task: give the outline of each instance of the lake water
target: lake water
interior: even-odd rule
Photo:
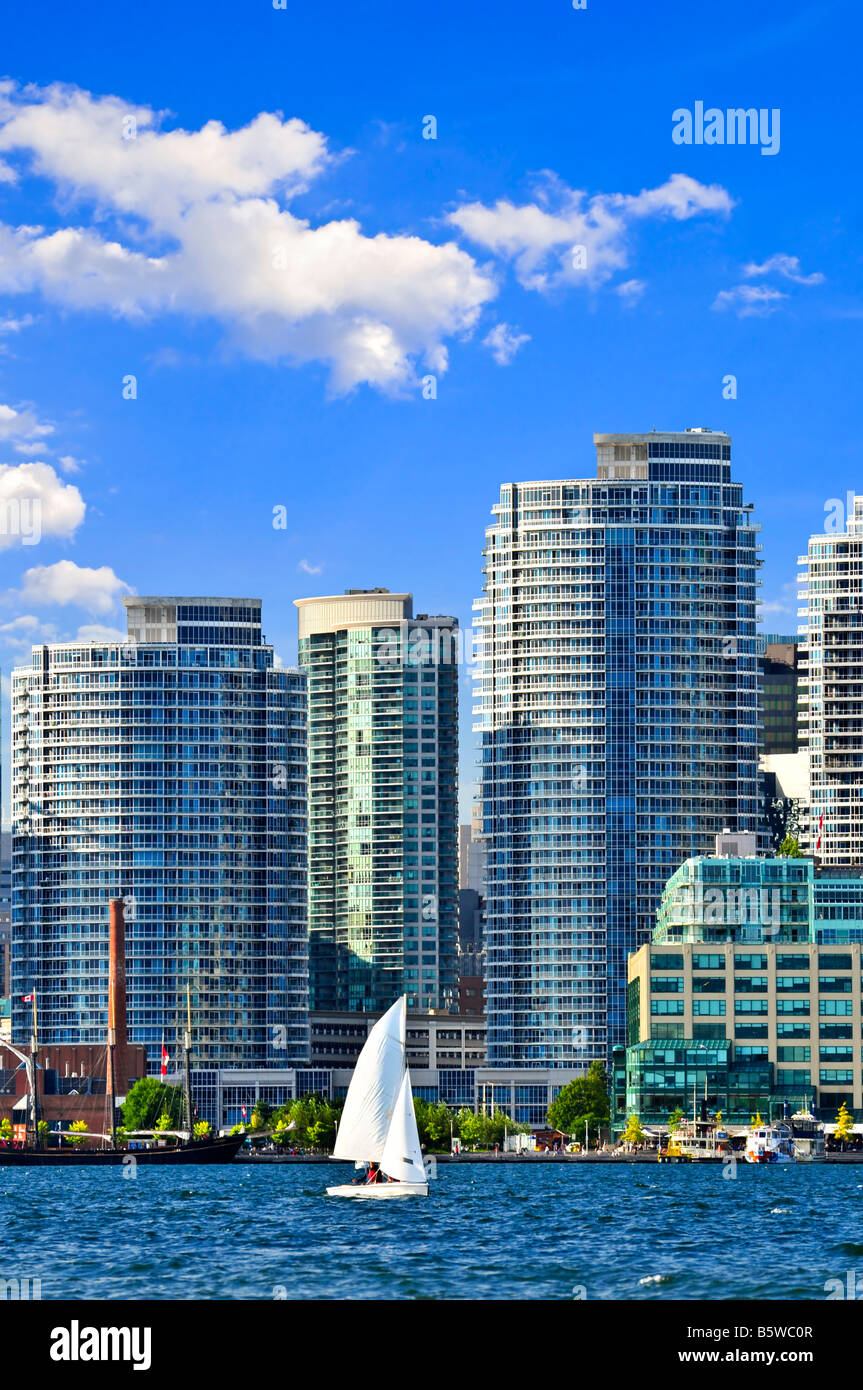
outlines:
[[[343,1165],[246,1165],[179,1170],[141,1169],[133,1181],[117,1170],[0,1170],[3,1238],[0,1278],[41,1278],[43,1299],[500,1298],[567,1299],[825,1299],[825,1283],[859,1267],[863,1286],[863,1165],[737,1166],[733,1180],[718,1166],[441,1164],[429,1198],[382,1203],[327,1199],[324,1185],[353,1176]]]

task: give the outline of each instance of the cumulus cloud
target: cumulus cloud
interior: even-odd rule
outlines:
[[[323,565],[312,565],[305,557],[298,562],[297,570],[312,575],[316,575],[321,573],[323,569]]]
[[[779,307],[779,302],[789,297],[784,293],[769,286],[740,285],[728,290],[719,292],[711,307],[715,310],[732,310],[740,317],[766,317]]]
[[[6,404],[0,404],[0,441],[13,443],[15,447],[33,448],[53,432],[54,426],[38,420],[33,410],[29,408],[16,409]]]
[[[638,279],[630,279],[615,286],[615,292],[627,303],[633,303],[639,299],[643,294],[646,288],[646,282]]]
[[[133,592],[129,585],[120,579],[110,567],[86,568],[65,559],[49,566],[38,566],[25,571],[20,595],[23,601],[35,605],[74,605],[94,614],[108,614],[114,609],[122,595]]]
[[[51,231],[38,227],[0,226],[0,289],[10,293],[38,292],[63,308],[105,311],[130,318],[178,313],[218,321],[241,350],[262,359],[328,363],[334,389],[345,392],[362,381],[393,392],[415,383],[417,362],[438,373],[447,369],[446,339],[471,332],[483,306],[496,292],[493,278],[452,242],[440,246],[408,234],[366,234],[354,218],[317,224],[294,215],[285,204],[335,161],[324,138],[300,120],[264,112],[235,132],[212,120],[199,131],[163,130],[164,116],[146,108],[60,86],[18,89],[7,83],[0,94],[0,152],[54,183],[63,205],[86,209],[90,220]]]
[[[59,465],[65,473],[76,474],[80,472],[84,462],[71,455],[60,455],[57,461]]]
[[[120,629],[102,624],[86,624],[79,627],[74,639],[84,642],[128,642],[128,634]]]
[[[526,288],[543,291],[580,284],[594,286],[605,282],[629,263],[631,228],[641,219],[652,217],[683,221],[702,214],[729,215],[734,203],[729,194],[719,185],[704,185],[687,175],[675,174],[659,187],[631,195],[618,193],[589,196],[584,191],[571,189],[551,173],[537,186],[533,202],[517,205],[505,198],[490,206],[477,202],[466,204],[449,214],[449,221],[470,240],[513,264],[518,281]]]
[[[521,347],[531,340],[530,335],[520,333],[504,321],[494,326],[483,340],[483,345],[489,349],[495,361],[500,365],[509,365]]]
[[[750,262],[743,266],[743,274],[748,278],[763,277],[773,273],[801,285],[813,285],[823,283],[825,278],[822,272],[814,272],[808,275],[803,275],[799,257],[777,252],[761,264]]]
[[[0,465],[0,549],[20,544],[34,545],[44,536],[69,539],[84,520],[86,505],[77,487],[63,481],[51,466],[41,461],[14,465]]]

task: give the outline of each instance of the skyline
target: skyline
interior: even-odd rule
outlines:
[[[20,12],[8,25],[6,73],[37,90],[3,88],[0,115],[0,435],[7,491],[23,462],[49,467],[42,541],[0,549],[0,657],[5,679],[34,642],[121,628],[122,593],[252,593],[264,600],[265,632],[286,665],[297,660],[293,598],[379,585],[423,595],[423,605],[468,625],[481,586],[482,539],[503,480],[593,477],[592,432],[708,425],[731,433],[740,481],[763,529],[763,630],[796,630],[795,558],[825,522],[828,502],[855,488],[857,383],[852,364],[863,306],[860,257],[852,242],[860,201],[854,182],[836,180],[821,151],[852,157],[850,46],[835,42],[853,12],[769,5],[755,28],[741,3],[723,11],[724,24],[687,12],[665,33],[633,2],[610,11],[541,4],[527,33],[514,4],[497,6],[497,26],[445,4],[432,22],[396,11],[371,34],[361,16],[343,12],[327,34],[327,64],[305,62],[324,36],[314,16],[261,9],[237,23],[233,5],[216,4],[200,19],[177,15],[171,58],[150,28],[107,51],[91,41],[108,10],[72,17],[57,7],[46,27]],[[673,113],[697,104],[782,111],[780,149],[767,159],[754,147],[676,144]],[[229,219],[275,218],[261,287]],[[273,257],[288,234],[310,243],[304,283],[283,289]],[[836,80],[829,107],[805,77],[828,49]],[[368,342],[356,357],[352,333],[366,321],[389,327],[400,350]],[[462,820],[474,774],[470,719],[461,719]],[[517,118],[510,116],[496,76],[518,56]],[[478,61],[459,76],[445,59],[454,31]],[[161,299],[152,286],[151,261],[166,266],[170,293]],[[607,53],[630,100],[609,100]],[[76,85],[76,126],[57,81]],[[194,138],[207,141],[206,176],[196,167]],[[422,377],[437,375],[437,398],[423,399]],[[123,378],[137,376],[138,398],[123,400]],[[138,137],[124,141],[123,119],[134,113]],[[722,398],[727,376],[737,377],[737,399]],[[577,269],[571,251],[583,244],[588,265]],[[272,527],[275,507],[285,507],[285,530]],[[275,328],[264,310],[280,294]],[[149,127],[147,110],[173,113]],[[45,228],[12,239],[10,227]]]

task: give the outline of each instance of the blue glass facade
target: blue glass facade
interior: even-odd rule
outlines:
[[[757,759],[760,679],[755,632],[757,532],[730,471],[730,441],[726,435],[691,430],[680,434],[597,435],[597,479],[506,484],[487,535],[484,596],[477,604],[482,632],[477,728],[482,736],[483,831],[488,849],[488,897],[486,929],[489,1062],[497,1065],[580,1068],[625,1042],[626,956],[649,937],[664,883],[683,859],[711,851],[716,830],[757,831],[759,820]]]
[[[309,1057],[306,877],[306,735],[305,676],[277,667],[262,636],[260,601],[241,599],[127,599],[129,641],[34,647],[32,666],[13,672],[13,1036],[27,1037],[27,1009],[19,997],[36,988],[43,1043],[102,1042],[107,1025],[108,898],[126,898],[129,1041],[147,1045],[151,1070],[157,1070],[163,1039],[174,1066],[179,1063],[187,984],[191,992],[196,1067],[266,1067],[304,1064]]]

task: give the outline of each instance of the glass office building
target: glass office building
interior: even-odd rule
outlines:
[[[20,997],[36,989],[42,1043],[101,1043],[106,1032],[109,898],[126,898],[129,1038],[148,1047],[150,1071],[158,1071],[163,1040],[177,1069],[190,987],[196,1067],[272,1067],[306,1063],[309,1057],[306,874],[306,738],[305,677],[277,667],[262,634],[259,599],[148,597],[127,599],[128,642],[78,642],[34,647],[31,665],[12,673],[13,1036],[28,1037],[30,1007]]]
[[[412,616],[411,596],[375,589],[299,601],[299,659],[309,678],[309,882],[311,997],[313,1010],[382,1012],[404,991],[412,1008],[455,1010],[458,895],[457,738],[458,626],[454,617]]]
[[[624,1044],[627,954],[649,938],[663,886],[674,869],[691,854],[709,852],[717,825],[746,833],[758,830],[759,661],[756,646],[757,529],[731,472],[731,441],[725,434],[689,429],[681,433],[595,435],[598,464],[596,479],[505,483],[486,540],[484,597],[476,605],[482,632],[476,726],[482,737],[483,832],[488,852],[486,941],[489,1060],[498,1065],[583,1067]]]

